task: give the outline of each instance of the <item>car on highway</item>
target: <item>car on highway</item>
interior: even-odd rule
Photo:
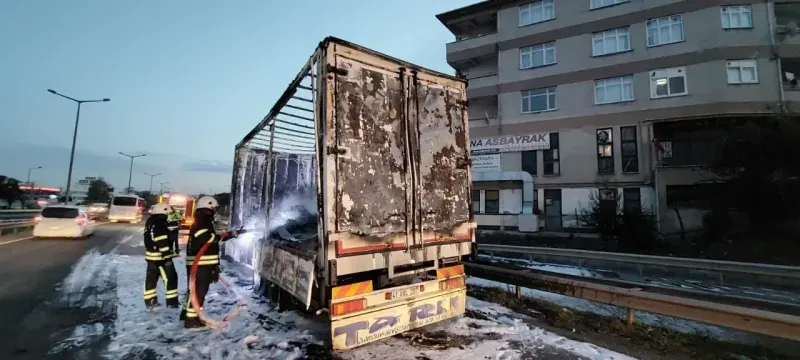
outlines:
[[[38,217],[38,220],[33,230],[33,236],[40,238],[50,237],[69,238],[77,238],[89,236],[93,233],[95,221],[89,218],[85,211],[82,211],[79,206],[63,205],[52,205],[44,208]]]
[[[90,203],[88,207],[87,215],[92,219],[104,219],[108,217],[109,213],[109,204],[105,203]]]
[[[139,223],[142,219],[144,211],[145,203],[144,199],[136,195],[115,195],[112,199],[108,217],[109,221],[113,223],[118,222]]]

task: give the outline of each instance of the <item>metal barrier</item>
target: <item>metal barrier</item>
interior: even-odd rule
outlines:
[[[621,307],[628,309],[628,323],[632,324],[634,320],[634,310],[638,310],[720,326],[796,341],[800,341],[800,317],[791,315],[675,296],[645,292],[639,289],[628,289],[569,279],[555,275],[545,275],[484,265],[475,263],[466,263],[468,275],[518,286],[516,292],[520,295],[519,286],[570,296]]]
[[[25,219],[30,220],[32,219],[41,212],[41,209],[25,209],[23,210],[0,210],[0,220],[12,220]]]
[[[794,279],[800,283],[800,267],[767,264],[712,260],[705,259],[685,258],[618,253],[572,249],[535,247],[488,244],[479,244],[479,251],[489,254],[502,253],[510,253],[530,255],[538,255],[551,257],[570,258],[635,264],[644,266],[678,268],[716,272],[735,273],[773,277],[789,278]]]
[[[35,221],[28,219],[22,219],[18,220],[0,220],[0,236],[10,234],[16,233],[27,230],[31,228],[35,225]]]

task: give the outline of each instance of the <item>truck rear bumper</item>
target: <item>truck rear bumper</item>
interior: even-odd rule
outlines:
[[[331,332],[333,348],[337,350],[349,349],[460,315],[465,312],[466,296],[465,276],[463,272],[463,266],[459,265],[447,269],[456,269],[461,271],[451,271],[449,278],[446,271],[438,279],[409,285],[400,286],[332,300],[331,307]],[[364,310],[356,310],[362,306]]]

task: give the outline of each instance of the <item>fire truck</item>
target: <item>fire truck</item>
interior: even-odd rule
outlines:
[[[181,229],[189,229],[193,223],[193,216],[196,199],[184,194],[162,194],[159,198],[158,203],[166,203],[172,207],[181,214],[182,218],[181,223]]]

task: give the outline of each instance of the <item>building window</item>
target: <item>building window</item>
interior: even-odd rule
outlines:
[[[596,130],[596,138],[598,149],[598,173],[603,174],[614,173],[614,163],[613,140],[613,130],[610,128]]]
[[[522,103],[522,113],[531,113],[544,111],[557,110],[556,97],[556,87],[546,88],[522,91],[521,93]]]
[[[757,60],[738,60],[734,61],[727,61],[726,64],[727,78],[729,84],[749,84],[758,83]]]
[[[637,140],[637,130],[636,126],[625,126],[620,128],[621,138],[622,166],[622,172],[625,173],[638,172],[639,170]]]
[[[499,190],[485,190],[485,214],[499,214],[500,207],[499,196]]]
[[[519,6],[519,26],[524,26],[533,24],[553,19],[555,18],[554,0],[542,0]]]
[[[722,29],[731,29],[752,28],[752,20],[751,5],[740,5],[738,6],[721,6],[721,13]]]
[[[679,42],[684,40],[684,35],[682,19],[682,15],[673,15],[647,21],[647,39],[649,47],[664,45]]]
[[[641,204],[641,188],[623,188],[623,211],[628,212],[640,212],[642,207]]]
[[[593,56],[598,56],[612,54],[627,51],[631,49],[629,31],[629,27],[627,27],[592,33],[592,50]]]
[[[652,99],[667,97],[684,95],[688,94],[686,74],[685,73],[686,67],[677,67],[673,68],[656,70],[650,72],[650,83],[651,97]]]
[[[527,172],[533,176],[537,175],[537,151],[524,151],[521,155],[521,169]]]
[[[600,222],[608,222],[607,226],[613,224],[613,219],[615,219],[617,215],[618,203],[618,190],[615,188],[601,188],[599,191],[599,202]]]
[[[520,48],[520,69],[526,69],[544,66],[556,63],[556,55],[555,42],[551,42]]]
[[[630,0],[590,0],[590,9],[596,9],[610,6],[622,3],[628,2]]]
[[[544,175],[559,175],[560,173],[559,139],[558,133],[549,133],[550,143],[550,149],[543,152],[543,167]]]
[[[595,83],[595,104],[604,104],[615,103],[634,100],[633,89],[633,75],[627,76],[596,80]]]
[[[479,190],[473,190],[472,193],[472,201],[473,211],[476,215],[477,214],[481,213],[480,208],[480,203],[481,191]]]

